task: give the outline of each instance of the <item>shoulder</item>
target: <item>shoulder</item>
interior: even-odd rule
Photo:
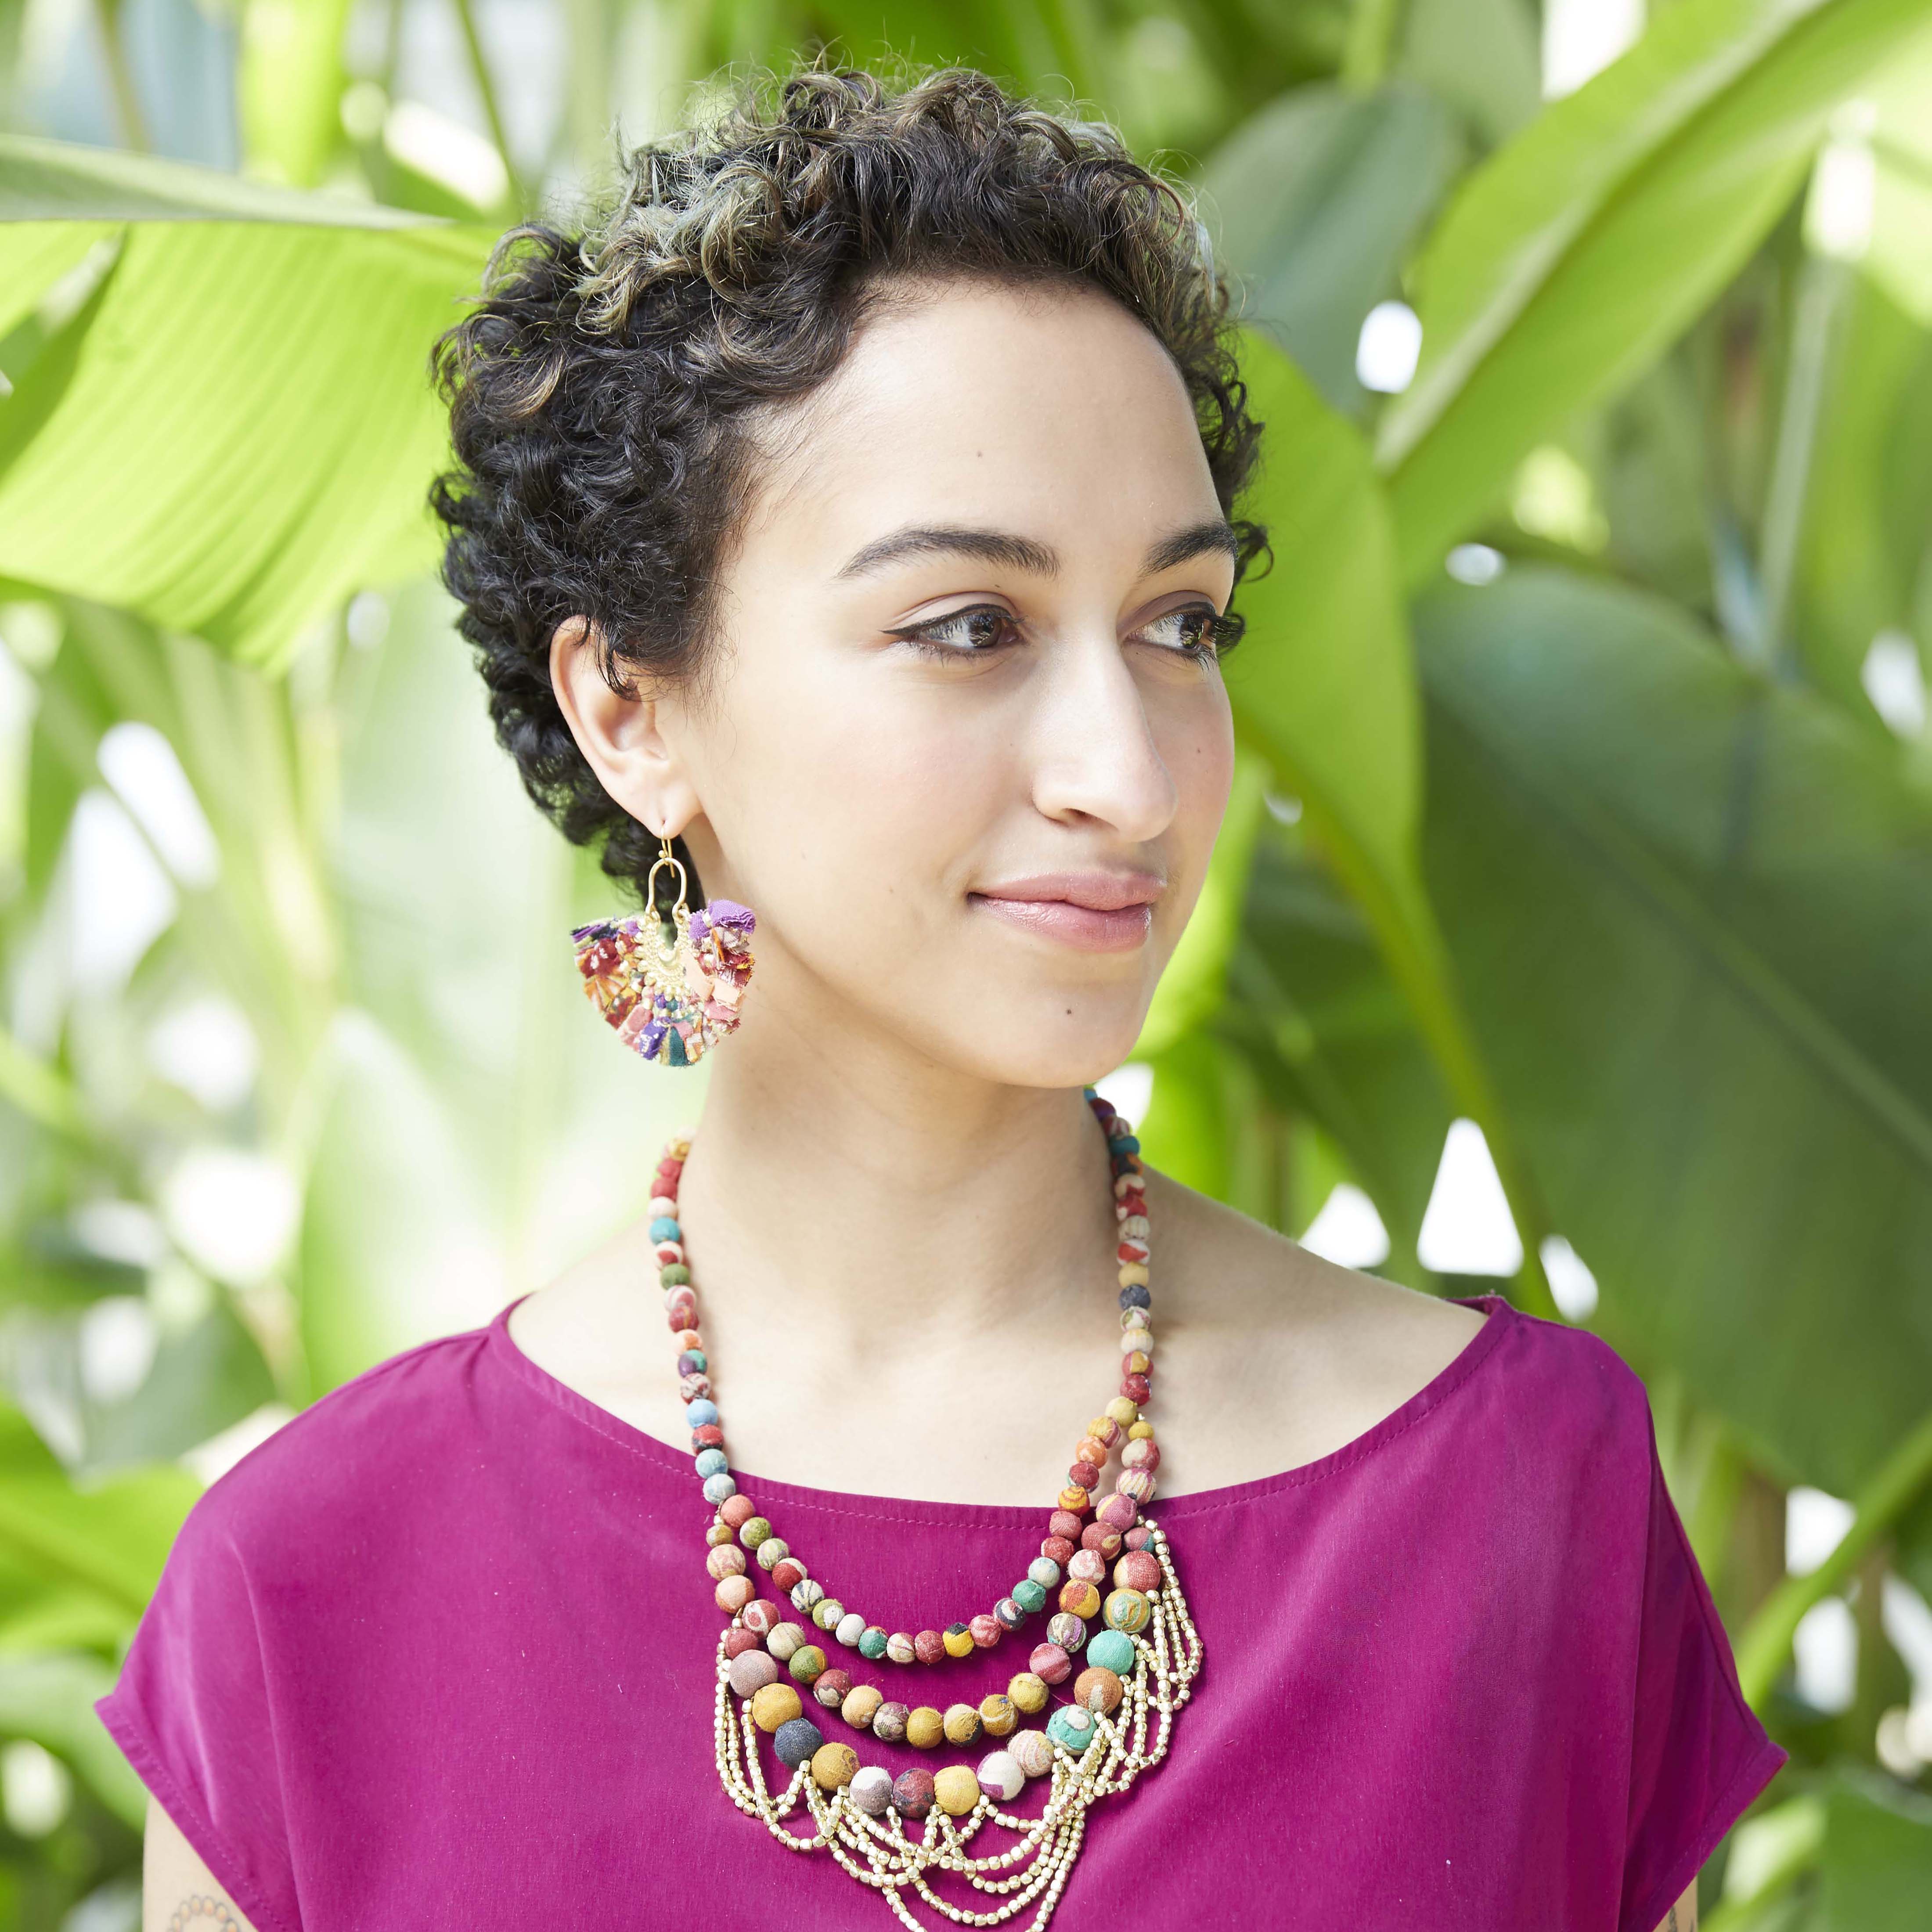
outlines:
[[[1157,1331],[1177,1373],[1162,1393],[1191,1406],[1190,1390],[1210,1388],[1242,1410],[1244,1432],[1268,1432],[1263,1459],[1280,1468],[1298,1466],[1347,1444],[1426,1392],[1430,1407],[1456,1394],[1456,1413],[1510,1455],[1526,1443],[1540,1442],[1552,1466],[1567,1443],[1581,1456],[1616,1442],[1620,1466],[1648,1449],[1648,1398],[1642,1381],[1609,1344],[1588,1331],[1521,1312],[1498,1295],[1486,1310],[1335,1264],[1245,1216],[1157,1175],[1149,1189],[1162,1227]],[[1232,1468],[1196,1471],[1190,1465],[1188,1486],[1204,1486]],[[1189,1429],[1214,1426],[1204,1403]]]
[[[191,1510],[178,1547],[223,1546],[251,1571],[303,1552],[339,1553],[345,1540],[364,1544],[381,1521],[394,1525],[414,1513],[409,1502],[435,1508],[452,1473],[472,1460],[462,1455],[479,1428],[471,1392],[488,1330],[479,1329],[424,1343],[379,1363],[304,1408],[208,1487]]]

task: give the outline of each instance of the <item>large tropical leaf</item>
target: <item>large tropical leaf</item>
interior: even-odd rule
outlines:
[[[93,295],[14,378],[16,393],[0,405],[0,574],[119,605],[265,664],[280,662],[316,615],[359,584],[425,562],[434,554],[424,495],[446,447],[445,430],[426,376],[429,348],[477,278],[488,236],[317,196],[274,192],[190,169],[9,140],[0,144],[0,206],[15,218],[0,230],[0,288],[49,287],[79,246],[122,220],[118,251]]]
[[[1492,500],[1523,453],[1572,414],[1640,374],[1724,286],[1793,196],[1834,106],[1928,28],[1923,0],[1687,0],[1659,11],[1636,48],[1576,94],[1551,107],[1470,179],[1418,271],[1424,348],[1414,385],[1382,420],[1378,456],[1391,478],[1404,569],[1415,579]]]
[[[1847,1495],[1923,1416],[1932,1382],[1932,801],[1905,780],[1892,749],[1826,704],[1741,668],[1667,604],[1562,573],[1520,571],[1484,592],[1445,589],[1418,606],[1418,645],[1430,703],[1430,872],[1479,1037],[1558,1221],[1602,1283],[1601,1328],[1642,1368],[1677,1367],[1697,1395],[1733,1419],[1774,1469]]]

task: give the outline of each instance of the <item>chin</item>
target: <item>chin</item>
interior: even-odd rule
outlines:
[[[980,1009],[988,1025],[968,1038],[955,1040],[952,1058],[980,1076],[1004,1085],[1058,1089],[1087,1085],[1112,1072],[1130,1056],[1141,1031],[1146,1003],[1138,994],[1132,1001],[1096,998],[1090,989],[1082,994],[1035,995],[1031,1000],[1013,1002],[1001,1016],[996,1004],[988,1000]]]

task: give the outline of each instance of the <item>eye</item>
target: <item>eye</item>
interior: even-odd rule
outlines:
[[[1241,620],[1217,613],[1209,604],[1183,605],[1162,614],[1134,634],[1136,637],[1180,655],[1204,661],[1212,659],[1232,646],[1244,626]]]
[[[1018,638],[1018,628],[1012,613],[1002,607],[988,604],[964,608],[927,623],[889,633],[932,656],[958,658],[987,655]]]

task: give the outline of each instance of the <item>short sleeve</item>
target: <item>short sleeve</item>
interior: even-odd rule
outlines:
[[[1618,1932],[1654,1932],[1722,1839],[1789,1756],[1771,1739],[1742,1696],[1728,1638],[1665,1484],[1652,1422],[1649,1427],[1650,1495],[1640,1619],[1626,1852]]]
[[[95,1706],[104,1724],[148,1790],[259,1932],[298,1932],[299,1920],[291,1867],[268,1665],[226,1477],[197,1500],[172,1548],[155,1593],[140,1622],[115,1688]]]

